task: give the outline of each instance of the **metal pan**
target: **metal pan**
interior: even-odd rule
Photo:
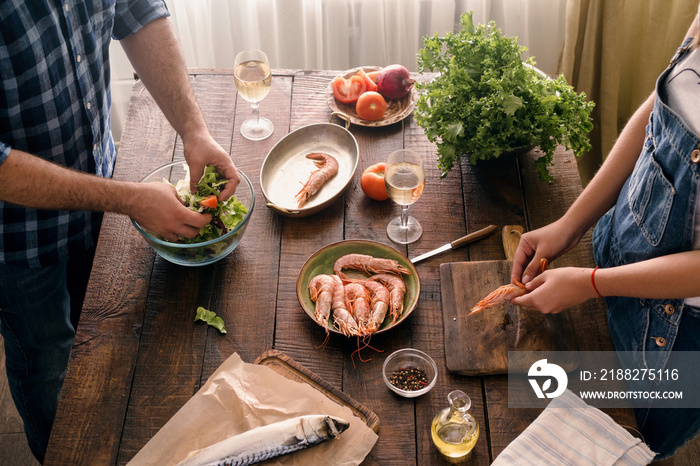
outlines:
[[[319,212],[333,203],[345,190],[354,176],[359,160],[359,148],[356,140],[347,128],[351,125],[349,120],[343,113],[335,112],[329,117],[329,122],[309,125],[300,128],[283,137],[270,151],[265,158],[261,167],[260,176],[261,187],[268,207],[283,215],[291,217],[303,217]],[[307,159],[306,155],[315,152],[324,152],[335,157],[339,165],[338,173],[324,184],[318,192],[308,199],[302,208],[298,208],[294,197],[308,179],[311,172],[317,169],[312,160]],[[340,117],[346,121],[345,127],[330,123],[334,115]]]

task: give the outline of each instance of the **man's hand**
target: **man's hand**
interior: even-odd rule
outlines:
[[[233,194],[240,181],[240,177],[229,155],[213,138],[209,132],[203,115],[197,103],[190,81],[185,60],[168,18],[161,18],[151,22],[135,33],[121,40],[122,45],[135,70],[175,130],[182,138],[185,157],[190,169],[191,189],[194,193],[206,165],[213,165],[221,177],[229,180],[219,197],[220,201],[225,200]]]
[[[208,224],[212,219],[211,214],[204,214],[193,211],[183,205],[173,186],[163,182],[154,182],[150,183],[141,183],[136,186],[137,196],[131,204],[128,214],[144,229],[157,234],[168,240],[173,240],[177,236],[193,238],[199,233],[200,229]]]
[[[224,186],[219,197],[219,201],[225,200],[233,195],[240,181],[240,176],[229,155],[210,135],[208,131],[203,135],[199,135],[185,139],[183,136],[184,154],[190,170],[190,191],[194,193],[197,189],[197,185],[203,174],[204,170],[207,165],[213,165],[222,178],[229,180]]]

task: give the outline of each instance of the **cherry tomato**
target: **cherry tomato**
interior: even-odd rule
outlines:
[[[360,95],[366,91],[366,82],[360,77],[356,75],[346,79],[339,77],[335,78],[332,84],[333,92],[335,99],[343,103],[353,103],[357,101]]]
[[[361,177],[361,188],[366,195],[372,199],[379,201],[387,200],[389,197],[386,190],[384,179],[384,173],[387,165],[383,162],[381,162],[366,168]]]
[[[200,201],[199,204],[202,206],[214,209],[216,209],[218,202],[217,196],[215,195],[210,195]]]
[[[384,117],[387,105],[383,96],[377,92],[369,91],[361,94],[356,104],[356,112],[360,118],[370,121],[375,121]]]
[[[377,85],[375,81],[373,81],[363,69],[360,69],[356,75],[360,77],[364,80],[366,84],[366,91],[377,91]]]

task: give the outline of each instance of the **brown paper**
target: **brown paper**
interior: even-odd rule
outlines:
[[[377,434],[373,431],[347,407],[340,405],[309,385],[290,380],[265,366],[244,363],[235,352],[217,370],[191,399],[176,413],[128,464],[129,466],[146,465],[175,465],[198,450],[253,428],[306,414],[325,414],[339,417],[349,422],[351,426],[337,438],[307,449],[261,463],[267,465],[304,465],[313,464],[336,465],[359,465],[377,441]]]

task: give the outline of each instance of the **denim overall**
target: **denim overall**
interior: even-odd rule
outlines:
[[[613,267],[692,249],[697,192],[700,173],[700,140],[662,100],[664,85],[667,75],[690,50],[687,40],[673,58],[669,67],[657,80],[654,107],[647,126],[644,146],[634,169],[622,188],[615,206],[600,219],[593,233],[593,245],[596,263],[602,268]],[[613,342],[618,352],[633,352],[636,368],[663,369],[672,351],[700,351],[700,309],[684,305],[684,299],[645,299],[618,297],[607,297],[608,321]],[[653,403],[644,407],[635,407],[637,422],[645,440],[660,459],[669,456],[700,430],[700,409],[653,409]]]

